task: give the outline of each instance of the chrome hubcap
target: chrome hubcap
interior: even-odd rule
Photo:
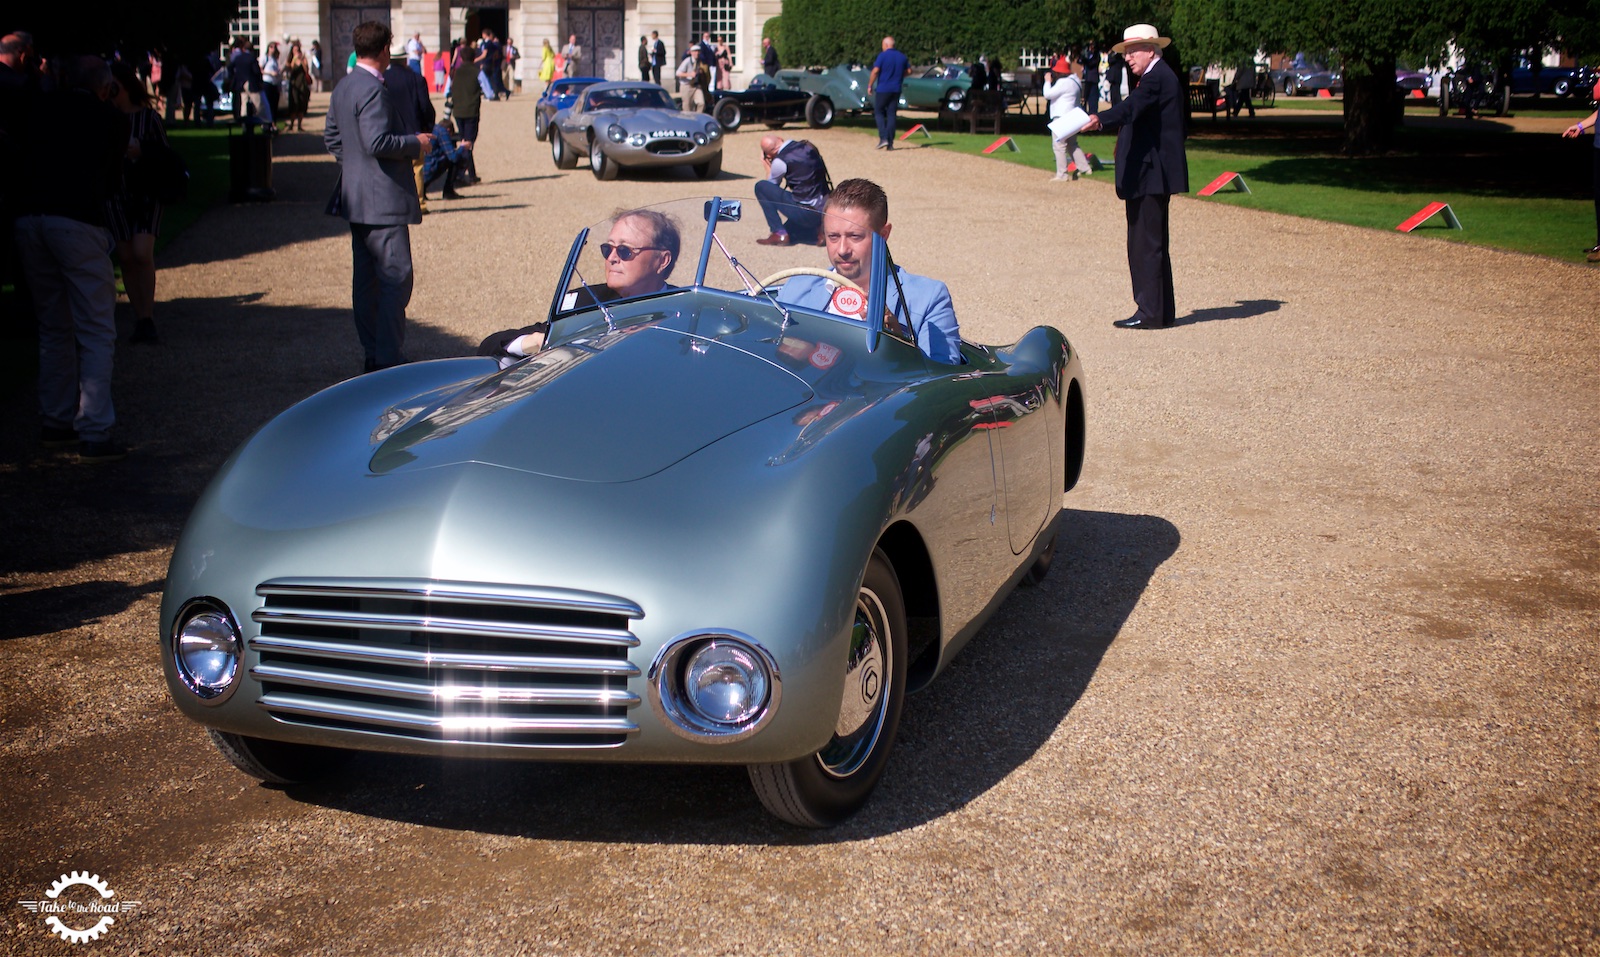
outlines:
[[[876,594],[863,588],[858,598],[843,686],[841,706],[834,737],[817,755],[824,771],[833,777],[842,778],[854,773],[872,752],[881,731],[887,699],[890,670],[888,637],[885,633],[887,616]]]

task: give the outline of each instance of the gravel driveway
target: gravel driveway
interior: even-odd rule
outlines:
[[[203,484],[233,447],[277,410],[360,369],[349,310],[347,229],[321,213],[335,170],[313,135],[281,137],[272,205],[216,208],[160,257],[161,346],[119,348],[115,394],[128,461],[92,468],[38,450],[31,390],[7,399],[0,425],[0,773],[0,882],[7,954],[75,953],[23,906],[69,871],[97,873],[133,908],[85,954],[749,954],[1594,953],[1600,950],[1600,672],[1596,665],[1600,271],[1552,261],[1185,200],[1172,207],[1179,326],[1156,333],[1112,329],[1131,310],[1119,204],[1106,173],[1071,185],[992,159],[913,147],[882,154],[862,131],[810,131],[837,179],[866,175],[889,190],[897,261],[949,282],[967,338],[1002,344],[1039,322],[1062,327],[1085,357],[1091,429],[1085,480],[1068,496],[1064,543],[1045,586],[1015,594],[935,686],[909,700],[898,749],[879,793],[859,817],[833,832],[797,832],[764,817],[739,768],[471,765],[360,755],[331,783],[275,791],[237,774],[167,701],[157,661],[157,609],[170,547]],[[730,136],[721,180],[657,174],[609,183],[553,168],[525,97],[487,107],[478,165],[486,180],[412,230],[418,268],[409,349],[415,359],[468,352],[487,333],[541,317],[572,231],[623,206],[707,193],[749,197],[760,170],[756,128]]]

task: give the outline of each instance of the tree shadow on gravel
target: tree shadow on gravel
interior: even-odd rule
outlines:
[[[171,548],[201,491],[227,455],[257,427],[298,400],[360,372],[362,357],[348,309],[267,305],[259,295],[163,300],[159,317],[162,343],[152,346],[118,345],[113,380],[117,439],[134,449],[124,461],[97,465],[77,464],[74,449],[51,451],[39,447],[35,386],[30,382],[0,400],[0,510],[6,524],[0,556],[0,576],[41,576],[132,553]],[[0,599],[5,636],[48,633],[119,611],[152,589],[144,585],[95,590],[84,606],[56,605],[44,591],[60,584],[49,581]],[[478,344],[429,325],[426,316],[411,317],[406,348],[414,359],[472,355]]]
[[[276,198],[266,203],[232,203],[209,209],[199,222],[163,248],[157,259],[159,267],[166,268],[238,259],[300,243],[350,234],[347,221],[324,212],[339,176],[338,164],[325,152],[320,137],[309,134],[280,134],[273,143],[274,161],[269,179]]]
[[[286,789],[289,797],[310,804],[432,827],[543,839],[656,844],[833,844],[896,833],[937,819],[981,797],[1042,749],[1087,689],[1101,661],[1158,569],[1179,548],[1180,531],[1159,516],[1070,511],[1064,514],[1054,568],[1043,585],[1013,593],[970,644],[928,689],[908,698],[894,754],[876,793],[857,817],[832,830],[808,831],[781,824],[761,809],[742,766],[523,763],[514,761],[443,760],[380,754],[353,754],[333,779]]]
[[[8,594],[0,594],[0,641],[45,635],[69,630],[82,624],[111,617],[125,610],[146,595],[160,592],[164,583],[158,580],[135,584],[116,581],[97,580],[62,585]]]

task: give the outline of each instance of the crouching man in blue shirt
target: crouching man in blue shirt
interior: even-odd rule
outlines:
[[[473,145],[469,140],[457,144],[454,139],[453,122],[447,117],[433,127],[433,146],[423,159],[422,181],[424,202],[428,185],[441,175],[445,176],[442,197],[448,201],[462,198],[454,189],[457,173]]]
[[[891,230],[886,193],[876,183],[858,178],[838,183],[825,202],[822,234],[834,272],[865,290],[869,288],[873,232],[887,240]],[[886,320],[886,328],[914,337],[920,349],[931,358],[948,364],[961,364],[959,327],[949,292],[944,282],[913,274],[896,266],[887,284],[887,308],[894,320]],[[817,276],[798,276],[786,282],[779,294],[780,301],[865,321],[866,304],[861,294]],[[909,315],[910,332],[896,329],[902,315]],[[901,309],[902,290],[905,302]]]

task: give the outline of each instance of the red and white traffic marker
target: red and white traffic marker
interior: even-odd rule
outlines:
[[[1431,202],[1396,227],[1397,231],[1409,233],[1436,216],[1441,216],[1449,228],[1464,229],[1448,203],[1440,202]]]
[[[1235,187],[1235,191],[1251,194],[1251,191],[1242,176],[1236,172],[1226,171],[1198,192],[1198,196],[1210,196],[1227,186],[1231,184]]]
[[[926,138],[931,139],[931,135],[922,123],[918,123],[913,126],[898,138],[903,141],[909,138],[914,134],[919,132]]]
[[[1020,152],[1020,149],[1015,142],[1010,136],[1002,136],[982,151],[984,155],[991,154],[1003,146],[1007,147],[1011,152]]]

